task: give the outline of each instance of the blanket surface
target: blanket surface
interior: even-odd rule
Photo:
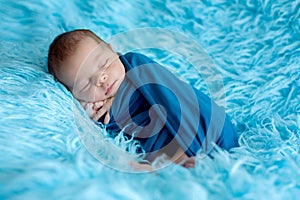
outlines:
[[[0,0],[0,173],[0,199],[274,199],[297,199],[300,193],[300,91],[300,1],[280,0],[259,0],[235,1],[217,0],[205,1],[189,0],[159,1],[155,0],[113,1],[106,0],[72,1],[46,0],[10,1]],[[131,173],[127,161],[131,159],[137,159],[133,154],[125,153],[122,148],[135,152],[136,144],[121,137],[108,138],[105,129],[92,123],[71,94],[47,72],[47,55],[49,45],[56,35],[77,28],[89,28],[121,52],[134,51],[145,53],[168,68],[182,79],[190,83],[222,104],[231,118],[237,130],[240,146],[229,152],[218,149],[213,154],[214,159],[198,155],[195,169],[186,169],[180,166],[171,164],[153,173]],[[216,79],[209,75],[212,69],[217,75]],[[215,66],[208,70],[207,65]]]

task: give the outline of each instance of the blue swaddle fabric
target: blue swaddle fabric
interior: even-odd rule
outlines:
[[[176,153],[176,146],[172,148],[172,143],[178,142],[181,147],[188,156],[195,156],[201,148],[205,154],[212,150],[211,142],[227,150],[233,147],[238,147],[237,134],[230,120],[223,109],[218,106],[206,95],[184,82],[160,65],[144,55],[136,53],[126,53],[125,55],[121,55],[120,58],[126,70],[126,77],[119,90],[111,109],[112,119],[107,126],[107,130],[118,132],[123,129],[125,133],[132,135],[141,142],[143,148],[148,155],[148,159],[152,158],[158,150],[165,149],[170,145],[168,154]],[[152,109],[152,114],[148,111]]]
[[[215,0],[207,1],[187,0],[145,1],[97,0],[81,1],[48,1],[44,0],[12,1],[0,0],[0,184],[0,199],[149,199],[275,199],[298,199],[300,192],[300,91],[300,44],[299,40],[300,30],[300,2],[287,0],[255,0],[239,1]],[[230,153],[217,147],[211,153],[214,158],[197,155],[195,169],[186,169],[176,165],[169,165],[154,173],[145,173],[135,174],[121,171],[129,166],[126,162],[131,156],[122,151],[118,151],[108,144],[114,143],[124,149],[137,150],[119,135],[110,139],[104,128],[97,126],[90,120],[70,93],[47,72],[47,51],[50,43],[56,35],[76,28],[86,28],[90,29],[107,41],[121,33],[132,33],[129,31],[156,28],[178,32],[192,40],[206,51],[221,75],[225,93],[226,104],[225,109],[237,131],[240,147],[232,149]],[[170,55],[174,49],[179,49],[187,55],[194,50],[194,46],[177,38],[161,37],[155,34],[151,35],[151,40],[147,34],[136,34],[128,39],[119,40],[119,46],[131,51],[144,53],[152,59],[171,69],[179,77],[207,94],[205,83],[195,75],[191,65],[184,64],[183,60],[176,55]],[[159,44],[159,52],[154,49],[141,49],[155,47]],[[148,41],[156,41],[149,46]],[[120,52],[127,52],[115,48]]]

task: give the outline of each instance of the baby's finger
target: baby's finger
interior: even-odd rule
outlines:
[[[93,118],[94,121],[98,121],[107,111],[106,111],[105,107],[103,107],[99,110],[98,110]]]
[[[94,121],[98,121],[105,113],[107,113],[106,115],[103,123],[106,124],[108,124],[109,120],[110,120],[109,111],[112,104],[114,98],[113,97],[108,99],[107,99],[100,102],[99,103],[98,105],[102,105],[101,104],[103,105],[101,106],[97,109],[95,109],[97,112],[95,116],[93,118]]]
[[[95,110],[99,110],[104,104],[104,101],[99,101],[94,103],[94,108]]]
[[[86,106],[85,110],[89,117],[92,118],[95,116],[96,112],[93,108],[93,104],[92,103],[88,103]]]
[[[110,120],[110,112],[108,111],[105,116],[104,120],[104,124],[108,124]]]

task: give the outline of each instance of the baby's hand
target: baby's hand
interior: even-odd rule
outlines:
[[[100,108],[102,105],[103,107],[104,102],[102,101],[96,102],[96,103],[91,103],[83,101],[79,101],[82,106],[90,118],[92,119],[94,118],[96,114],[98,109],[97,110],[95,105],[94,107],[95,104]]]
[[[110,120],[110,109],[112,105],[112,103],[114,99],[114,97],[112,97],[110,98],[105,100],[101,103],[95,102],[94,104],[94,108],[95,106],[96,110],[98,110],[93,118],[93,120],[97,121],[100,118],[106,113],[103,124],[108,124],[108,123]]]
[[[109,113],[114,97],[112,97],[110,98],[105,100],[92,103],[81,101],[80,102],[83,107],[87,112],[90,118],[97,122],[102,116],[106,113],[104,120],[104,124],[106,124],[109,122],[110,118],[110,113]]]

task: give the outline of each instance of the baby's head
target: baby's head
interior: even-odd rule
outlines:
[[[119,58],[119,55],[114,51],[110,45],[105,43],[102,39],[89,30],[78,29],[76,30],[64,33],[56,37],[49,47],[48,60],[48,69],[51,74],[71,91],[75,98],[82,101],[89,102],[95,102],[107,99],[115,95],[125,76],[125,70],[123,65]]]

